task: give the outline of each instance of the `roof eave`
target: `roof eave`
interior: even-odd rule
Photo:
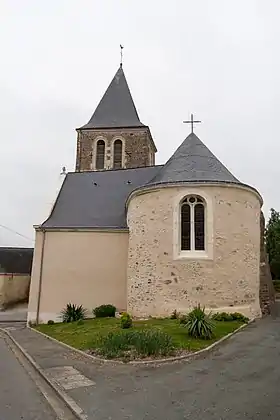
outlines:
[[[44,226],[44,224],[35,227],[34,225],[36,231],[81,231],[110,232],[128,232],[128,228],[126,227],[110,227],[103,226],[105,227],[99,226],[100,227],[94,226]]]
[[[141,125],[125,126],[118,126],[114,127],[110,126],[98,127],[92,126],[88,127],[87,124],[81,127],[77,128],[76,129],[77,132],[79,132],[83,130],[99,131],[102,130],[110,130],[133,129],[143,129],[143,128],[147,129],[149,134],[152,145],[155,153],[158,151],[157,149],[151,133],[151,131],[148,125],[145,125],[141,123]]]
[[[137,188],[132,191],[128,196],[125,205],[127,209],[129,202],[133,196],[139,192],[147,192],[150,190],[157,188],[172,187],[176,187],[179,185],[200,185],[198,184],[204,185],[215,186],[219,185],[224,187],[227,186],[234,186],[238,188],[244,188],[256,194],[260,202],[261,208],[263,204],[263,199],[257,189],[247,184],[236,181],[221,181],[193,180],[193,181],[159,182],[144,185]]]
[[[122,126],[99,126],[101,127],[93,126],[88,126],[88,124],[85,125],[76,129],[76,131],[85,130],[108,130],[121,129],[140,128],[149,128],[149,127],[141,123],[140,125]]]

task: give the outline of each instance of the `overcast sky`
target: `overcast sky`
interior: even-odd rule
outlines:
[[[188,134],[190,128],[181,123],[193,113],[204,122],[196,130],[197,135],[240,180],[257,188],[264,198],[266,215],[272,206],[280,211],[279,178],[280,173],[279,156],[280,149],[279,128],[280,92],[279,26],[280,0],[47,0],[0,0],[0,43],[1,59],[0,82],[0,171],[1,189],[0,224],[33,239],[33,225],[41,223],[47,215],[55,198],[62,166],[66,166],[68,171],[74,170],[76,139],[75,129],[87,122],[119,66],[119,43],[124,45],[124,69],[141,121],[150,126],[158,150],[156,163],[164,163]],[[0,227],[0,245],[31,246],[33,242]]]

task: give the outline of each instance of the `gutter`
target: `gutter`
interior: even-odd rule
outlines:
[[[43,268],[44,255],[45,245],[45,236],[46,232],[45,229],[42,229],[43,238],[42,243],[41,253],[40,266],[39,280],[38,291],[37,299],[36,318],[36,324],[40,323],[39,322],[40,305],[41,301],[41,290],[42,286]]]

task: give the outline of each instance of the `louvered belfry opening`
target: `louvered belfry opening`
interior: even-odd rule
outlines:
[[[96,150],[96,168],[97,170],[101,170],[104,169],[105,157],[105,144],[104,140],[99,140],[97,141]]]
[[[122,158],[123,146],[122,141],[118,139],[114,141],[113,152],[113,167],[114,169],[118,169],[122,168]]]
[[[181,205],[181,251],[205,251],[205,205],[204,201],[201,197],[195,196],[187,196],[183,201]]]

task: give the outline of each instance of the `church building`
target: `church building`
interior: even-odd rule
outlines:
[[[91,316],[93,308],[102,304],[114,304],[119,311],[126,310],[134,317],[169,316],[173,310],[185,313],[199,303],[210,311],[240,312],[251,318],[261,315],[259,294],[260,288],[260,223],[262,198],[256,189],[239,181],[213,154],[192,130],[176,151],[164,165],[155,165],[155,154],[157,150],[149,127],[140,121],[121,65],[88,123],[77,129],[76,171],[67,173],[50,215],[46,221],[35,227],[36,235],[28,313],[28,320],[34,322],[60,321],[60,311],[70,302],[83,305]]]

